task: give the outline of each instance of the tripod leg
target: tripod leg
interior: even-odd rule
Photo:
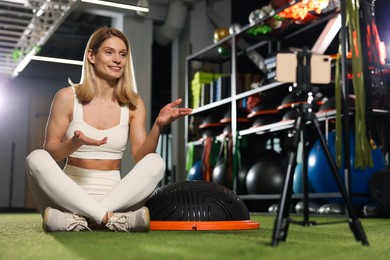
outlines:
[[[302,124],[301,138],[302,146],[303,146],[302,151],[302,166],[303,186],[303,205],[304,209],[303,216],[303,225],[308,226],[312,225],[311,224],[309,220],[308,199],[308,162],[307,157],[308,157],[306,145],[306,123]]]
[[[277,246],[280,241],[285,241],[287,237],[289,222],[290,203],[291,199],[293,180],[293,176],[296,165],[297,148],[299,141],[301,128],[302,116],[297,116],[294,127],[289,137],[293,140],[292,144],[292,148],[289,154],[288,161],[288,165],[283,187],[283,190],[280,199],[277,217],[274,224],[272,243],[272,246]]]
[[[322,134],[318,120],[314,115],[311,120],[320,140],[323,149],[327,158],[327,160],[331,168],[334,177],[338,186],[340,192],[345,202],[350,219],[349,224],[350,228],[354,235],[356,240],[361,242],[364,245],[369,245],[368,241],[365,234],[363,227],[360,222],[355,213],[349,196],[346,191],[345,187],[338,173],[337,167],[331,154],[324,138]]]

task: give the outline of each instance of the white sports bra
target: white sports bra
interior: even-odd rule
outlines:
[[[86,145],[79,146],[79,149],[72,153],[69,157],[85,159],[122,159],[123,153],[127,144],[129,127],[128,125],[129,109],[127,106],[121,106],[120,123],[117,125],[109,129],[101,130],[91,126],[83,121],[83,105],[79,101],[76,95],[74,87],[72,87],[74,94],[73,121],[72,119],[64,136],[68,139],[73,137],[76,130],[79,130],[83,132],[85,136],[98,140],[108,136],[107,143],[100,146]]]

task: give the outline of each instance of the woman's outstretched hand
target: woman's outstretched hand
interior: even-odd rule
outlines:
[[[104,139],[99,140],[93,139],[86,136],[84,134],[82,131],[76,130],[73,137],[74,141],[81,145],[90,145],[99,146],[107,143],[107,137],[102,138]]]
[[[157,118],[156,119],[156,124],[160,126],[161,127],[169,124],[177,119],[191,114],[193,109],[189,108],[179,108],[175,106],[178,106],[182,101],[181,97],[178,99],[166,105],[161,109]]]

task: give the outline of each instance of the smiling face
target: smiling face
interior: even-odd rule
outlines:
[[[127,61],[127,57],[128,51],[125,43],[119,37],[112,36],[104,41],[99,48],[95,54],[92,50],[88,50],[88,59],[91,64],[93,64],[95,75],[100,78],[109,81],[113,80],[117,80],[123,75],[124,71]]]

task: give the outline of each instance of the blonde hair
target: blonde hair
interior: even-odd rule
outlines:
[[[76,93],[79,100],[83,103],[89,103],[94,97],[97,90],[94,78],[94,69],[92,64],[88,60],[88,51],[91,50],[93,54],[96,54],[104,41],[112,37],[117,37],[125,43],[127,50],[127,58],[126,56],[127,63],[124,68],[124,72],[122,76],[118,81],[113,94],[113,98],[122,106],[126,105],[133,108],[137,103],[139,95],[136,92],[136,86],[131,54],[130,47],[128,40],[124,33],[114,28],[103,27],[96,30],[91,36],[87,44],[84,55],[82,73],[80,83],[76,87]]]

